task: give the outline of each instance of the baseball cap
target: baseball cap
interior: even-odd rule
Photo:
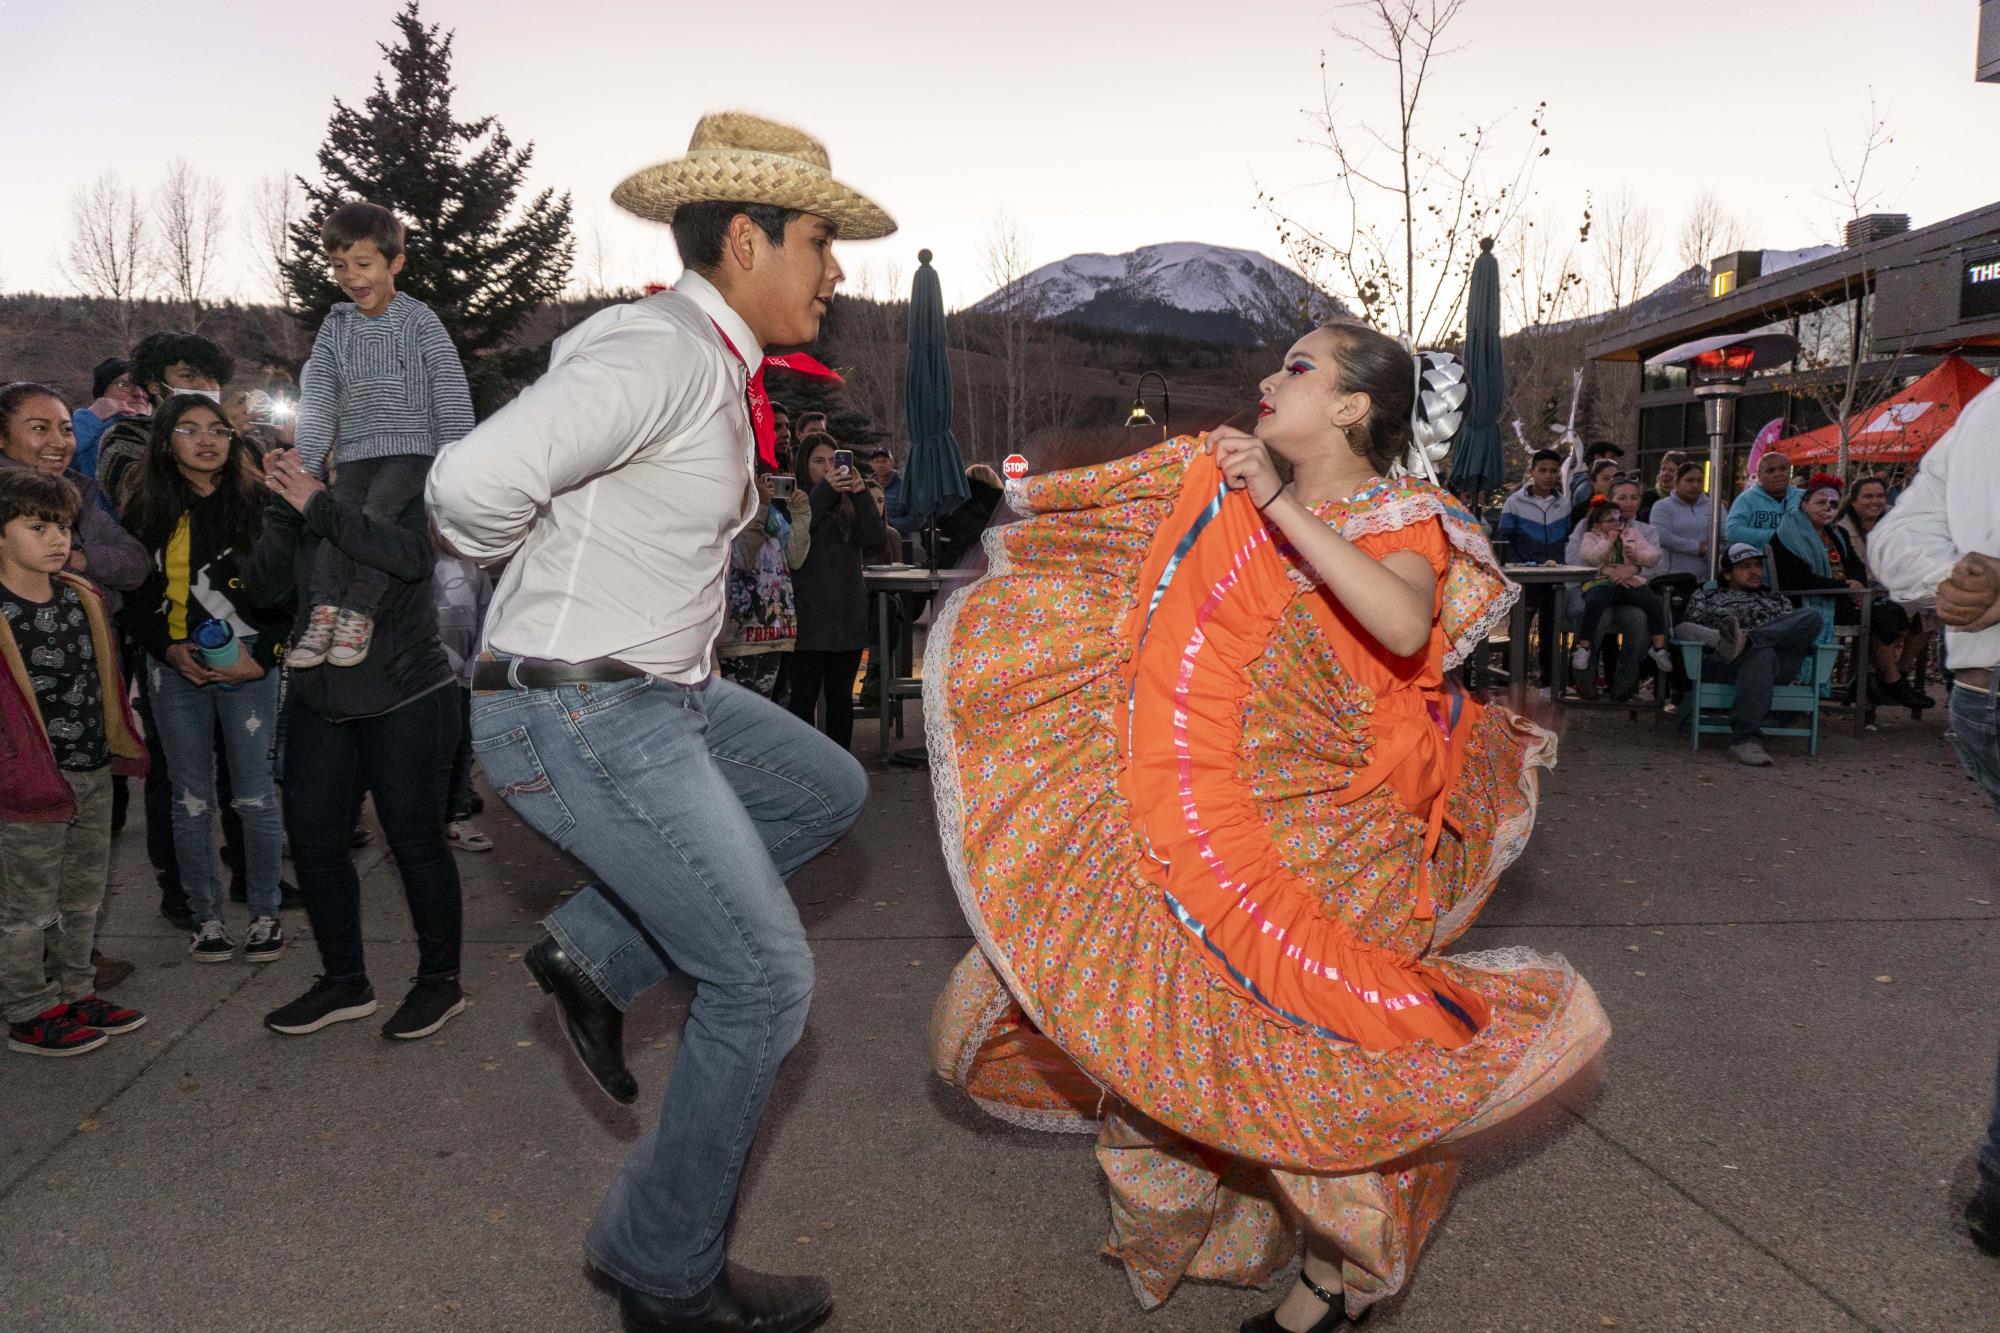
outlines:
[[[93,370],[92,387],[92,399],[101,398],[112,383],[130,370],[131,364],[128,360],[118,357],[111,357],[99,363]]]
[[[1728,564],[1733,565],[1748,560],[1762,560],[1764,553],[1758,547],[1746,542],[1736,542],[1728,546],[1726,554]]]

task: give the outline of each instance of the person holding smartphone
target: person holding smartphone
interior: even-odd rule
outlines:
[[[810,548],[792,575],[799,631],[792,657],[789,708],[801,720],[818,723],[827,736],[842,747],[851,745],[854,684],[869,640],[866,591],[863,576],[865,552],[888,539],[889,531],[855,464],[854,454],[826,434],[802,437],[796,451],[795,475],[798,489],[808,495]]]

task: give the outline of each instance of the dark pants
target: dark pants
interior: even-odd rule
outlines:
[[[810,724],[814,723],[816,706],[824,702],[822,731],[842,748],[850,748],[853,728],[853,690],[863,650],[832,652],[795,650],[792,654],[789,708],[793,715]]]
[[[460,684],[456,689],[460,715],[460,731],[449,769],[446,812],[448,821],[457,821],[469,818],[472,812],[474,793],[472,776],[473,766],[470,726],[471,691],[468,685]],[[356,804],[358,816],[360,797],[357,793]]]
[[[1593,642],[1605,611],[1614,606],[1629,606],[1640,610],[1646,617],[1648,634],[1664,636],[1668,629],[1666,608],[1661,596],[1648,588],[1632,588],[1607,583],[1589,589],[1583,594],[1584,612],[1580,633],[1583,643]]]
[[[1823,625],[1818,611],[1803,607],[1767,621],[1748,631],[1743,653],[1731,663],[1711,654],[1704,659],[1704,679],[1734,685],[1730,735],[1732,744],[1760,738],[1762,725],[1770,711],[1773,687],[1778,683],[1794,681],[1806,657],[1813,652]]]
[[[150,763],[144,783],[144,798],[147,855],[160,888],[162,906],[179,911],[186,910],[188,900],[182,883],[172,829],[172,783],[146,683],[146,671],[139,671],[140,690],[134,709],[144,731]],[[234,806],[227,761],[218,730],[216,738],[216,798],[222,812],[223,862],[231,877],[232,886],[242,883],[246,865],[242,824]]]
[[[1565,589],[1554,585],[1538,584],[1524,586],[1521,591],[1521,599],[1527,611],[1527,619],[1534,625],[1538,641],[1537,660],[1540,682],[1546,685],[1553,682],[1552,666],[1555,643],[1555,616],[1558,597],[1564,595]]]
[[[337,504],[359,506],[369,518],[386,523],[393,522],[423,489],[432,459],[424,454],[353,460],[337,465],[337,478],[329,494]],[[374,617],[394,577],[387,572],[351,559],[331,541],[322,541],[315,555],[309,594],[310,607],[331,606]]]
[[[356,777],[374,794],[376,811],[398,869],[418,939],[420,978],[454,978],[460,970],[461,902],[458,868],[445,835],[446,791],[461,724],[461,696],[454,684],[433,690],[382,716],[332,723],[295,700],[288,704],[289,723],[285,754],[285,818],[300,888],[327,978],[365,977],[359,881],[349,850],[357,812]]]

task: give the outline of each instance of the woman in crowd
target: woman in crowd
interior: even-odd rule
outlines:
[[[223,922],[223,899],[213,836],[218,794],[215,736],[221,735],[231,803],[243,830],[249,924],[240,956],[251,964],[275,961],[286,947],[279,921],[282,826],[271,759],[278,718],[279,682],[276,659],[290,621],[288,592],[266,607],[249,598],[241,576],[262,532],[263,482],[251,448],[208,397],[178,394],[153,413],[149,447],[132,469],[124,525],[148,552],[151,569],[146,582],[127,599],[120,623],[145,655],[145,683],[171,783],[171,838],[192,925],[189,952],[198,963],[223,963],[237,955],[237,944]]]
[[[1888,482],[1880,476],[1861,476],[1850,485],[1836,523],[1864,567],[1869,565],[1868,537],[1891,505]],[[1935,632],[1935,612],[1902,606],[1909,625],[1901,639],[1896,663],[1910,706],[1921,708],[1934,706],[1934,701],[1916,686],[1915,677]]]
[[[853,695],[861,657],[869,642],[866,589],[863,580],[864,552],[887,541],[890,531],[856,468],[833,466],[838,447],[831,437],[821,433],[803,436],[796,449],[796,484],[809,498],[809,550],[792,575],[799,627],[790,669],[790,712],[811,724],[823,706],[823,732],[844,748],[852,742]]]
[[[1814,476],[1805,487],[1800,507],[1783,517],[1770,547],[1779,591],[1792,595],[1839,590],[1859,591],[1871,585],[1866,563],[1845,529],[1837,523],[1843,497],[1840,479],[1824,474]],[[1880,701],[1922,710],[1935,702],[1916,691],[1902,675],[1903,640],[1910,627],[1910,616],[1878,587],[1870,615],[1871,658],[1874,675],[1871,696]],[[1817,604],[1828,626],[1860,624],[1860,599],[1851,595],[1808,597],[1805,604]]]
[[[774,474],[758,464],[759,513],[732,542],[726,593],[727,614],[717,646],[718,668],[723,677],[767,698],[772,698],[781,666],[795,646],[798,625],[791,569],[805,561],[809,552],[811,519],[808,496],[793,485],[787,498],[779,498]]]
[[[432,589],[434,556],[421,488],[393,520],[373,520],[357,505],[336,505],[323,482],[305,473],[294,450],[279,449],[265,456],[266,484],[279,498],[267,508],[265,531],[243,576],[251,598],[268,602],[295,598],[294,638],[311,606],[306,595],[320,546],[332,542],[347,557],[391,576],[367,658],[350,668],[294,674],[285,701],[283,765],[285,821],[300,887],[324,971],[305,995],[265,1016],[267,1028],[295,1036],[374,1013],[378,1005],[364,964],[359,881],[349,853],[362,789],[370,792],[396,865],[418,940],[417,975],[401,1006],[381,1030],[385,1037],[408,1040],[430,1035],[465,1007],[459,980],[462,912],[459,875],[447,836],[447,797],[461,719],[457,682],[439,638]]]
[[[1598,570],[1597,576],[1582,583],[1583,612],[1571,663],[1588,698],[1590,664],[1598,628],[1606,612],[1615,606],[1634,606],[1645,616],[1650,643],[1649,655],[1662,673],[1672,672],[1672,660],[1666,649],[1668,622],[1665,598],[1647,584],[1646,573],[1661,563],[1661,553],[1649,526],[1631,517],[1614,498],[1598,501],[1589,512],[1578,545],[1578,562]],[[1636,510],[1637,486],[1627,480],[1619,485],[1631,492],[1632,508]],[[1625,697],[1630,687],[1619,687],[1613,697]]]
[[[1113,1208],[1109,1251],[1123,1262],[1141,1304],[1157,1306],[1183,1277],[1257,1285],[1286,1270],[1305,1238],[1302,1274],[1277,1308],[1244,1324],[1246,1330],[1331,1330],[1402,1288],[1449,1197],[1458,1167],[1452,1143],[1546,1096],[1601,1048],[1609,1031],[1591,990],[1565,963],[1521,951],[1445,958],[1526,840],[1553,736],[1456,690],[1447,674],[1505,615],[1515,595],[1472,515],[1438,487],[1397,475],[1416,451],[1413,358],[1394,340],[1356,323],[1309,333],[1265,382],[1257,431],[1177,439],[1106,464],[1032,475],[1009,500],[1027,516],[1001,529],[990,573],[947,605],[930,637],[925,707],[947,863],[978,942],[956,969],[932,1022],[935,1068],[999,1117],[1047,1130],[1095,1127]],[[1450,433],[1437,396],[1424,391],[1424,445]]]
[[[77,488],[83,502],[67,569],[87,576],[101,588],[106,609],[115,614],[120,608],[122,594],[131,592],[145,580],[150,565],[144,547],[120,526],[96,481],[72,469],[75,448],[72,414],[56,390],[38,383],[19,382],[0,387],[0,468],[28,468],[66,479]]]

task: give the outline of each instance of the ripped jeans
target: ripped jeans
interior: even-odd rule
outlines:
[[[194,922],[222,919],[223,902],[214,841],[216,806],[215,734],[220,723],[232,794],[231,805],[243,825],[246,890],[251,918],[279,916],[282,824],[270,751],[276,734],[279,676],[275,670],[231,690],[218,685],[196,686],[171,667],[149,657],[147,684],[172,787],[172,826],[175,857]]]

